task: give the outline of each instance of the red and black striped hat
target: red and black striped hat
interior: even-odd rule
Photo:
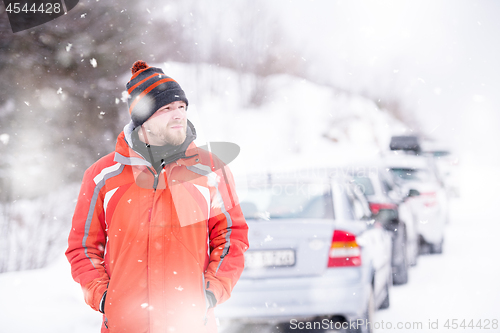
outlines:
[[[188,101],[183,90],[177,82],[163,73],[162,69],[154,67],[150,67],[146,62],[140,60],[135,62],[131,69],[132,73],[132,77],[126,86],[129,95],[128,100],[129,112],[135,127],[141,126],[146,121],[160,108],[175,101],[184,101],[188,106]]]

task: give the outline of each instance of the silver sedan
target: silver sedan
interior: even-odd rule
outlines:
[[[352,332],[369,332],[375,309],[389,307],[389,291],[392,285],[391,274],[391,236],[379,223],[374,221],[365,198],[350,182],[339,178],[317,179],[286,179],[270,176],[263,181],[251,183],[242,193],[241,206],[249,226],[250,249],[246,253],[245,271],[234,289],[230,300],[216,308],[216,315],[222,320],[230,320],[241,323],[281,323],[292,329],[304,328],[315,323],[326,328],[348,327]]]

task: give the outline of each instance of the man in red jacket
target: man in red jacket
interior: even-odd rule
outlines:
[[[118,137],[115,151],[96,162],[85,173],[72,224],[66,255],[71,265],[73,278],[81,284],[86,302],[94,309],[103,313],[102,332],[162,333],[167,332],[217,332],[212,308],[228,299],[244,267],[244,252],[248,249],[247,226],[239,205],[232,175],[228,167],[214,155],[195,146],[196,131],[186,116],[188,101],[180,85],[158,68],[148,66],[144,61],[137,61],[132,68],[132,78],[127,84],[131,121]]]

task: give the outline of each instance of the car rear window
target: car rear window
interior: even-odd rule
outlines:
[[[434,157],[442,157],[450,155],[450,152],[446,151],[435,151],[431,153]]]
[[[240,203],[245,218],[250,219],[280,219],[285,218],[296,219],[301,218],[322,219],[333,218],[333,203],[329,187],[324,184],[290,183],[281,183],[257,187],[252,187],[247,189],[247,193]]]
[[[431,176],[430,172],[424,169],[401,168],[391,168],[391,172],[394,174],[396,178],[406,181],[427,181],[431,180]]]
[[[367,177],[363,177],[355,176],[353,178],[358,187],[362,192],[365,195],[374,195],[375,193],[373,185],[371,179]]]

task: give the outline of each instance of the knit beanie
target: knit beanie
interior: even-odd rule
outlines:
[[[188,106],[188,101],[183,90],[177,82],[163,73],[162,69],[154,67],[150,67],[146,62],[140,60],[135,62],[131,69],[132,73],[132,77],[126,85],[127,91],[129,95],[128,100],[129,111],[134,127],[140,126],[146,121],[160,108],[175,101],[184,101]]]

